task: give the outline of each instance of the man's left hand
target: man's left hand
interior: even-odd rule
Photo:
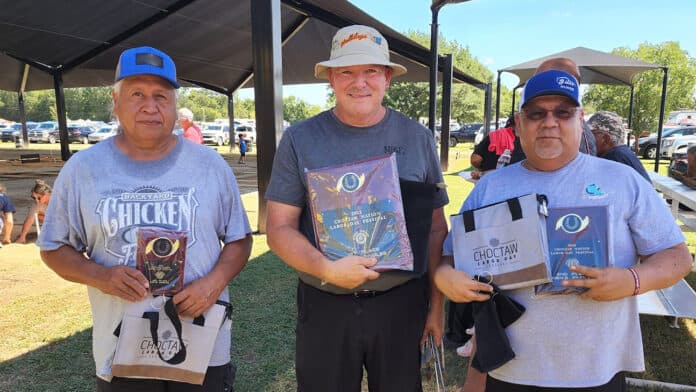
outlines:
[[[201,315],[215,303],[219,297],[220,291],[213,288],[214,286],[208,279],[208,275],[190,283],[180,292],[173,297],[173,301],[176,306],[178,313],[182,316],[195,318]]]
[[[579,273],[587,277],[587,279],[572,279],[563,281],[562,285],[568,287],[584,287],[590,289],[579,296],[582,298],[598,301],[612,301],[631,296],[633,293],[635,285],[631,272],[627,269],[610,267],[604,268],[594,268],[577,265],[570,267],[571,271]]]

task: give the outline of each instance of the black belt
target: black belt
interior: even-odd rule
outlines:
[[[360,298],[375,297],[385,293],[389,291],[389,290],[384,291],[366,290],[359,290],[349,294],[357,298]]]

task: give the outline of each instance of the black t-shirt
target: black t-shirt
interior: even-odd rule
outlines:
[[[480,169],[478,170],[485,171],[496,169],[497,161],[500,156],[488,150],[490,143],[489,135],[486,135],[479,144],[475,147],[474,152],[483,158]],[[514,144],[514,149],[511,154],[510,164],[518,162],[525,159],[526,157],[521,147],[520,141],[519,137],[515,137]]]

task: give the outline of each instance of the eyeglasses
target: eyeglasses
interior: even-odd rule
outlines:
[[[333,73],[337,79],[344,81],[352,81],[357,79],[360,74],[363,78],[367,80],[375,80],[381,77],[386,73],[386,69],[382,68],[374,67],[376,68],[369,68],[358,72],[347,69],[340,70],[340,69],[334,71]]]
[[[565,107],[561,106],[553,109],[545,109],[537,107],[531,107],[523,109],[523,112],[526,118],[533,121],[538,121],[542,120],[546,118],[549,111],[556,119],[563,120],[567,120],[573,117],[578,107]]]

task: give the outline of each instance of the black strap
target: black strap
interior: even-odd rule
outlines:
[[[186,359],[186,348],[182,338],[182,325],[173,303],[172,298],[169,298],[165,304],[165,312],[174,326],[179,342],[179,351],[171,358],[167,360],[164,359],[160,351],[158,335],[159,312],[145,312],[142,317],[150,320],[150,331],[153,342],[157,349],[157,353],[160,359],[165,362],[174,365],[181,363]]]
[[[465,232],[470,232],[476,230],[475,226],[474,211],[472,210],[467,210],[462,213],[463,223],[464,221]]]
[[[523,218],[521,205],[520,204],[519,198],[512,198],[507,200],[507,203],[512,217],[512,221],[515,221]]]

